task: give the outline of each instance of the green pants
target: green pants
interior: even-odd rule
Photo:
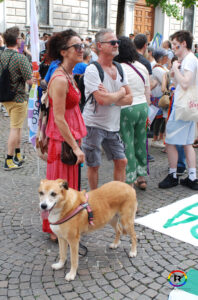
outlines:
[[[125,152],[128,162],[126,169],[126,183],[133,183],[138,176],[147,176],[147,162],[146,139],[146,123],[148,112],[148,107],[147,103],[142,103],[144,104],[140,104],[125,108],[121,110],[120,127],[120,134],[123,141],[125,145]]]

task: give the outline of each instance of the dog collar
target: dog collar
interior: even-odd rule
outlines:
[[[53,223],[50,223],[50,225],[59,225],[69,220],[79,213],[81,211],[86,208],[86,209],[88,213],[88,218],[89,224],[93,226],[94,225],[93,220],[93,213],[88,203],[88,194],[86,192],[85,196],[87,200],[87,202],[84,203],[79,205],[75,210],[65,217],[58,221]]]

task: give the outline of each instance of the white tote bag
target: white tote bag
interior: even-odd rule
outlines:
[[[178,96],[175,103],[175,119],[178,120],[189,121],[193,121],[198,122],[198,86],[196,85],[191,85],[187,90],[183,90],[181,87]]]
[[[196,76],[194,85],[190,86],[187,90],[183,90],[180,85],[180,89],[177,98],[175,102],[175,119],[178,120],[189,121],[193,121],[198,122],[198,62],[197,60]]]

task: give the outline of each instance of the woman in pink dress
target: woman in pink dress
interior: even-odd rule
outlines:
[[[77,33],[72,30],[66,30],[55,35],[50,39],[48,49],[49,57],[53,60],[60,60],[60,65],[53,74],[49,83],[48,88],[49,102],[50,106],[49,113],[49,117],[46,132],[49,138],[48,151],[47,174],[47,179],[54,180],[59,178],[64,179],[68,182],[70,188],[78,190],[78,165],[84,162],[85,158],[84,154],[79,147],[81,139],[86,135],[86,129],[79,107],[80,93],[76,86],[75,82],[72,75],[72,71],[75,65],[83,60],[83,45],[80,38]],[[77,157],[77,161],[75,165],[69,165],[62,163],[60,158],[62,141],[66,141],[71,147]],[[51,230],[49,225],[48,218],[43,221],[43,231],[49,233],[52,240],[56,240],[56,237]]]

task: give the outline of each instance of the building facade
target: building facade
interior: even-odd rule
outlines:
[[[92,36],[101,28],[109,27],[108,28],[116,29],[117,7],[118,0],[112,0],[108,1],[104,0],[35,0],[37,8],[38,15],[39,31],[49,33],[61,31],[70,28],[75,30],[83,37]],[[4,31],[6,28],[17,25],[23,31],[27,31],[30,24],[30,0],[4,0],[4,2],[0,3],[0,21],[0,31]]]
[[[118,0],[35,0],[36,2],[39,22],[39,31],[41,34],[44,32],[50,33],[72,28],[78,32],[83,38],[89,36],[93,37],[96,32],[101,28],[110,28],[116,31],[116,25],[118,5]],[[167,39],[174,32],[181,29],[185,29],[189,30],[193,33],[196,44],[198,41],[198,10],[196,6],[186,9],[180,8],[183,19],[182,21],[178,21],[172,17],[170,18],[163,14],[160,8],[154,8],[146,6],[145,0],[125,0],[124,23],[124,34],[128,36],[129,33],[145,33],[148,37],[148,41],[152,40],[153,36],[158,32],[163,35],[163,40]],[[13,26],[18,25],[23,32],[28,32],[30,21],[30,0],[4,0],[0,5],[0,32],[4,31],[7,28]]]

